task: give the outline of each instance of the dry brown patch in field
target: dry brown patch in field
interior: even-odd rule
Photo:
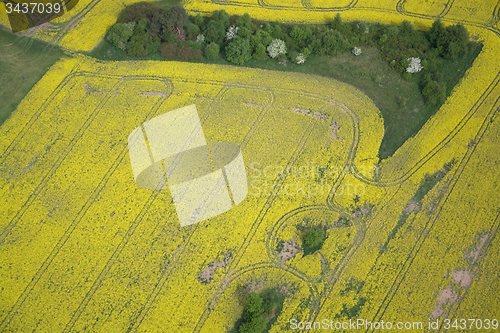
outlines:
[[[421,207],[420,203],[418,202],[413,199],[411,199],[405,207],[404,211],[406,215],[409,215],[414,212],[416,213],[420,211]]]
[[[474,277],[474,273],[470,271],[466,270],[456,270],[452,273],[452,277],[455,283],[459,284],[463,288],[469,288],[471,284]]]
[[[139,93],[142,95],[153,96],[157,96],[165,98],[167,97],[167,94],[163,92],[152,92],[140,91]]]

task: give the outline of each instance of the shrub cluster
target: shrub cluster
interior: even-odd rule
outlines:
[[[469,36],[466,28],[460,24],[444,27],[439,19],[434,22],[429,32],[417,31],[409,21],[404,21],[400,26],[388,26],[363,22],[343,22],[340,13],[331,21],[321,25],[304,25],[257,21],[246,14],[239,16],[231,16],[223,10],[214,11],[210,17],[198,15],[189,17],[182,6],[173,6],[165,11],[150,3],[143,2],[127,7],[120,15],[117,23],[111,29],[105,38],[108,42],[132,55],[142,56],[159,51],[162,56],[168,58],[199,59],[203,57],[212,60],[222,57],[237,65],[243,65],[252,59],[259,60],[274,58],[281,62],[286,58],[297,64],[303,64],[311,54],[333,56],[349,51],[358,56],[362,54],[362,46],[378,47],[383,58],[406,79],[411,80],[416,73],[423,71],[422,75],[419,74],[421,90],[427,105],[437,105],[443,102],[446,91],[446,87],[437,73],[441,59],[454,59],[467,52]]]

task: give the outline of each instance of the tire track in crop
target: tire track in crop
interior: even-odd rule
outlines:
[[[434,16],[425,14],[420,14],[412,12],[410,12],[404,9],[404,5],[409,0],[399,0],[397,4],[396,5],[396,9],[398,13],[402,14],[413,15],[411,14],[418,15],[422,15],[428,18],[440,18],[445,16],[449,11],[452,7],[455,0],[448,0],[443,9],[440,13]]]
[[[133,234],[140,223],[157,197],[161,192],[161,190],[157,190],[152,192],[147,201],[130,226],[122,240],[106,263],[91,287],[84,297],[66,325],[64,331],[65,332],[71,331],[76,323],[99,288],[114,264],[117,260],[128,243]],[[187,233],[187,236],[182,239],[168,265],[163,271],[163,275],[167,272],[171,271],[170,267],[175,262],[177,253],[179,248],[183,247],[182,251],[179,254],[180,257],[189,243],[191,236],[198,227],[198,223],[194,227],[190,226]],[[213,102],[208,111],[204,113],[203,121],[200,120],[203,124],[213,111],[214,109],[214,104]],[[223,87],[217,96],[221,98],[227,89],[227,87]]]
[[[285,10],[306,11],[329,12],[340,11],[344,11],[349,10],[356,6],[358,0],[352,0],[348,5],[341,7],[315,7],[311,6],[309,0],[301,0],[301,3],[304,8],[290,6],[286,6],[274,5],[267,4],[265,0],[257,0],[257,4],[247,3],[241,3],[229,1],[212,0],[212,3],[217,5],[224,6],[232,6],[237,7],[250,8],[254,7],[267,9],[278,10]],[[204,12],[197,10],[188,10],[191,12]]]
[[[209,301],[208,301],[204,311],[197,322],[193,331],[195,332],[199,332],[208,318],[211,311],[215,306],[218,300],[225,290],[227,286],[226,281],[227,277],[231,275],[234,271],[234,267],[236,267],[242,258],[252,239],[261,223],[277,196],[272,194],[271,192],[260,211],[255,221],[253,222],[251,227],[242,244],[236,253],[236,257],[230,263],[228,269],[231,273],[227,274],[221,281],[219,285]],[[289,167],[295,163],[299,157],[306,143],[314,128],[314,123],[311,119],[308,126],[300,139],[285,168]],[[285,181],[288,175],[276,180],[275,185],[279,185],[281,187]]]
[[[82,137],[93,121],[101,111],[102,108],[112,96],[112,92],[120,87],[122,83],[132,79],[141,80],[142,77],[134,76],[101,75],[83,71],[69,75],[70,80],[63,79],[64,85],[62,85],[56,94],[51,94],[50,102],[44,103],[37,114],[36,118],[32,117],[29,124],[24,127],[22,131],[14,140],[9,147],[11,148],[0,164],[3,164],[7,155],[14,151],[15,143],[23,138],[39,117],[41,113],[45,111],[50,103],[61,90],[65,86],[75,77],[84,77],[93,76],[101,78],[116,79],[117,81],[99,102],[87,119],[69,142],[62,152],[58,155],[57,159],[49,171],[45,174],[40,182],[35,188],[21,208],[2,231],[0,234],[0,246],[10,234],[11,230],[16,226],[19,221],[48,183],[74,147]],[[155,80],[159,80],[155,77],[150,77]]]
[[[491,17],[487,24],[488,25],[492,27],[493,27],[499,22],[500,16],[500,1],[498,1],[497,4],[494,9]]]
[[[151,293],[148,297],[145,303],[137,315],[135,319],[127,331],[137,331],[138,328],[143,322],[171,274],[176,265],[183,255],[187,247],[190,243],[191,238],[198,228],[199,222],[194,225],[193,232],[188,233],[187,241],[178,246],[184,246],[179,254],[179,255],[171,260],[168,266],[163,272]],[[242,88],[261,91],[269,94],[269,100],[266,106],[262,108],[257,117],[243,138],[240,144],[241,152],[246,147],[253,133],[258,127],[267,113],[274,103],[274,94],[270,89],[266,88],[247,85],[235,84],[225,85],[218,94],[210,108],[211,111],[204,114],[202,123],[204,124],[215,109],[222,101],[224,97],[224,94],[234,88]]]
[[[58,44],[64,36],[74,28],[84,16],[88,14],[96,5],[100,3],[101,0],[93,0],[89,3],[79,12],[63,26],[51,40],[50,43]]]
[[[378,309],[373,318],[373,322],[380,321],[393,298],[397,292],[401,284],[405,278],[413,262],[423,245],[436,221],[439,217],[444,205],[446,204],[455,186],[459,180],[464,170],[481,140],[485,134],[492,120],[499,108],[498,105],[500,98],[499,96],[495,102],[488,115],[484,120],[474,139],[475,144],[472,149],[469,150],[462,159],[450,182],[450,188],[444,196],[440,199],[439,206],[435,215],[430,217],[419,236],[415,244],[412,248],[402,267],[398,273],[384,299]]]
[[[0,328],[6,328],[23,304],[54,259],[63,247],[85,215],[91,206],[95,201],[106,184],[127,154],[128,152],[128,145],[124,145],[122,150],[112,165],[105,174],[80,210],[75,218],[43,263],[19,297],[14,305],[0,324]],[[117,81],[111,90],[107,94],[103,101],[95,108],[94,113],[98,113],[110,98],[110,94],[113,88],[117,89],[125,82],[144,79],[139,77],[134,77],[124,77],[124,79]],[[161,105],[170,95],[173,90],[173,87],[170,81],[159,80],[166,84],[168,91],[168,95],[158,101],[148,114],[146,118],[155,113]],[[76,142],[69,148],[65,148],[65,157],[68,155]],[[83,131],[78,139],[82,137],[85,131]],[[85,128],[85,130],[90,126],[90,122]],[[61,161],[58,166],[63,162]],[[40,190],[37,195],[42,191]],[[156,77],[154,80],[158,80]]]

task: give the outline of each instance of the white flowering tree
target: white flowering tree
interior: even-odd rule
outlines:
[[[408,68],[407,67],[406,72],[411,73],[415,73],[420,72],[423,68],[423,66],[421,64],[421,60],[420,58],[412,57],[406,59],[410,61]]]
[[[361,48],[357,47],[355,47],[352,49],[352,53],[356,56],[360,55],[362,53]]]
[[[236,38],[237,34],[238,36],[239,27],[238,27],[233,26],[229,27],[227,32],[226,33],[226,39],[230,40]]]
[[[286,54],[286,46],[284,41],[279,39],[273,39],[269,45],[268,44],[267,50],[271,58],[275,58],[282,54]]]

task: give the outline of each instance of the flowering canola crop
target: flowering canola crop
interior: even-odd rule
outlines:
[[[482,52],[442,107],[413,138],[409,139],[393,156],[379,163],[376,155],[383,136],[383,120],[371,99],[352,86],[318,76],[203,64],[145,61],[99,62],[80,54],[56,63],[36,85],[0,129],[1,254],[0,327],[2,331],[220,332],[232,328],[242,313],[247,292],[273,287],[286,295],[284,306],[270,331],[279,333],[290,328],[290,320],[307,321],[340,318],[347,321],[346,310],[360,304],[356,317],[376,321],[421,321],[426,324],[429,318],[465,318],[471,311],[476,318],[491,319],[498,313],[499,283],[494,278],[498,264],[499,190],[498,146],[500,94],[499,39],[492,2],[466,13],[466,1],[456,1],[442,13],[445,25],[461,21],[484,45]],[[136,187],[128,158],[127,138],[131,131],[155,116],[195,103],[208,142],[234,142],[241,147],[250,189],[246,199],[228,212],[188,227],[180,227],[170,193]],[[231,15],[247,12],[260,19],[318,23],[342,10],[342,18],[394,24],[406,19],[428,28],[443,4],[412,1],[390,2],[364,1],[353,2],[308,2],[307,11],[296,2],[225,2],[189,1],[184,5],[192,13],[226,9]],[[72,18],[59,18],[57,30],[41,29],[36,36],[75,50],[89,50],[97,44],[124,5],[103,1],[81,1]],[[324,225],[328,237],[320,250],[310,255],[303,254],[299,229],[309,224]],[[420,197],[422,183],[449,163],[446,174]],[[200,275],[228,253],[232,256],[214,269],[211,281],[201,281]]]

